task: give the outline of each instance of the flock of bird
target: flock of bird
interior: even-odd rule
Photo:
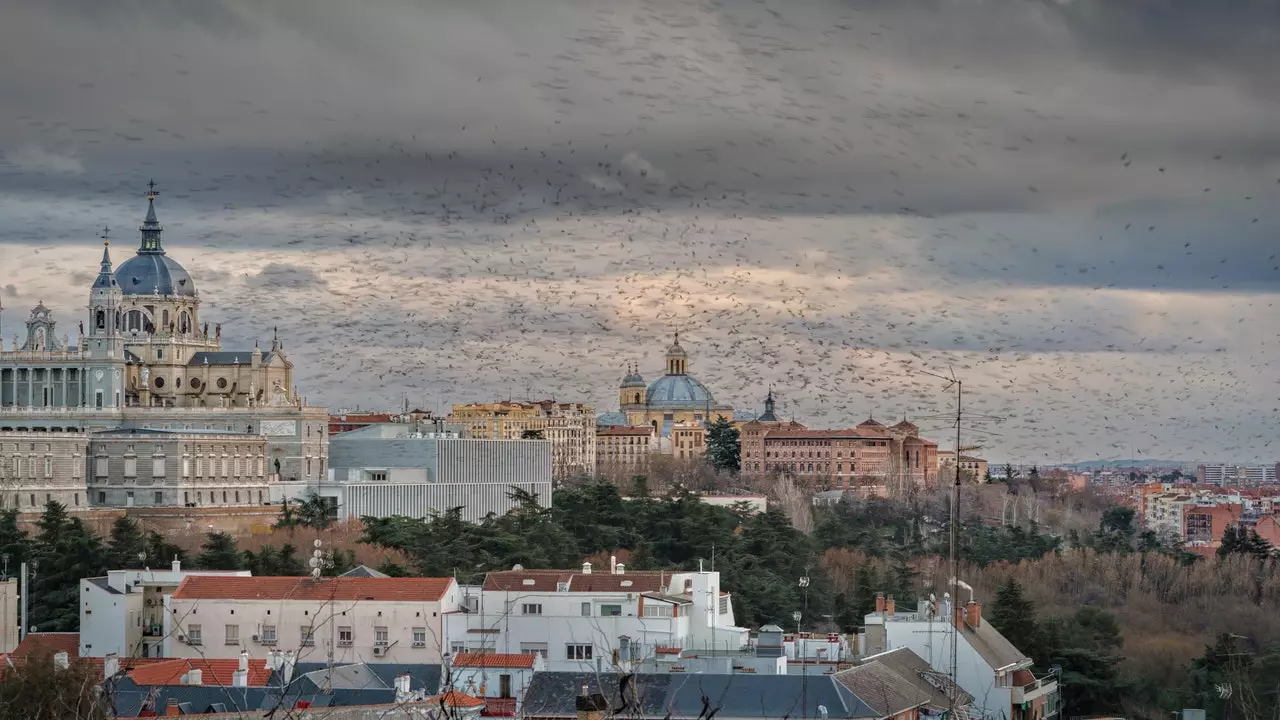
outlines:
[[[617,382],[630,362],[654,380],[674,331],[691,355],[691,373],[736,409],[757,412],[772,385],[783,413],[817,428],[910,416],[945,446],[954,399],[928,371],[963,378],[970,439],[992,457],[1039,462],[1184,455],[1211,445],[1225,460],[1274,458],[1267,429],[1274,420],[1275,293],[1280,267],[1268,241],[1280,179],[1263,186],[1228,152],[1189,157],[1144,141],[1132,149],[1085,137],[1070,104],[1046,89],[1020,87],[909,46],[920,37],[869,10],[806,11],[810,3],[729,2],[726,7],[639,0],[579,8],[552,47],[486,46],[491,63],[468,74],[475,88],[414,106],[416,127],[378,123],[378,106],[354,108],[326,99],[300,114],[296,141],[271,151],[219,146],[220,138],[279,110],[263,95],[182,127],[138,114],[122,127],[35,116],[11,105],[8,126],[23,128],[22,152],[10,148],[0,169],[0,290],[6,346],[22,318],[14,309],[42,298],[72,328],[98,265],[94,227],[135,225],[144,213],[143,182],[155,175],[167,251],[190,271],[203,297],[203,320],[222,322],[227,347],[249,346],[278,325],[303,395],[334,407],[413,405],[446,412],[450,402],[553,397],[615,408]],[[133,71],[152,94],[175,93],[217,71],[216,57],[172,47],[165,69]],[[512,94],[507,114],[465,113],[468,97],[490,103]],[[121,262],[137,239],[115,229],[111,251]],[[387,111],[406,113],[388,82]]]

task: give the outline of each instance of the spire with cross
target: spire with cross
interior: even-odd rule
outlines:
[[[153,179],[148,182],[148,192],[146,196],[148,200],[148,210],[143,223],[139,228],[142,234],[142,239],[138,254],[165,254],[161,242],[161,234],[163,229],[158,220],[155,209],[154,202],[160,193],[156,189],[156,184]]]

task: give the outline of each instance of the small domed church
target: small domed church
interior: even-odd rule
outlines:
[[[619,387],[619,412],[630,426],[649,426],[655,429],[660,437],[668,437],[676,423],[695,423],[704,424],[722,416],[730,420],[734,420],[734,412],[731,407],[716,400],[708,388],[689,373],[689,356],[680,343],[678,332],[665,354],[665,373],[649,384],[634,366],[623,379]]]

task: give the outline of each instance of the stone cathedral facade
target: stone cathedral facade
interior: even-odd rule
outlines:
[[[85,485],[86,505],[226,505],[266,503],[282,495],[271,483],[314,482],[325,476],[327,460],[327,408],[307,406],[293,384],[293,366],[277,336],[267,349],[224,350],[220,327],[201,319],[201,300],[192,276],[164,250],[153,185],[136,253],[114,269],[109,247],[104,246],[97,276],[88,294],[88,308],[73,337],[57,328],[52,312],[41,302],[29,313],[23,334],[7,345],[0,336],[0,505],[12,496],[19,506],[43,503],[44,494],[31,488],[58,486],[60,501],[71,507],[63,478],[43,477],[45,467],[67,466],[67,443],[83,443],[82,458],[74,462]],[[123,433],[136,435],[139,442],[119,442]],[[62,458],[56,463],[44,462],[44,456]]]

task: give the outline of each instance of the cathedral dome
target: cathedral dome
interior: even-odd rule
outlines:
[[[642,388],[646,386],[645,380],[636,368],[630,367],[628,373],[623,379],[620,385],[621,388]]]
[[[193,280],[189,274],[180,264],[164,255],[140,253],[121,264],[117,269],[115,275],[119,286],[124,295],[161,295],[194,297],[197,293]]]
[[[699,381],[689,375],[665,375],[649,385],[646,394],[646,404],[653,408],[690,409],[701,409],[707,406],[717,407],[716,401],[708,389]]]

